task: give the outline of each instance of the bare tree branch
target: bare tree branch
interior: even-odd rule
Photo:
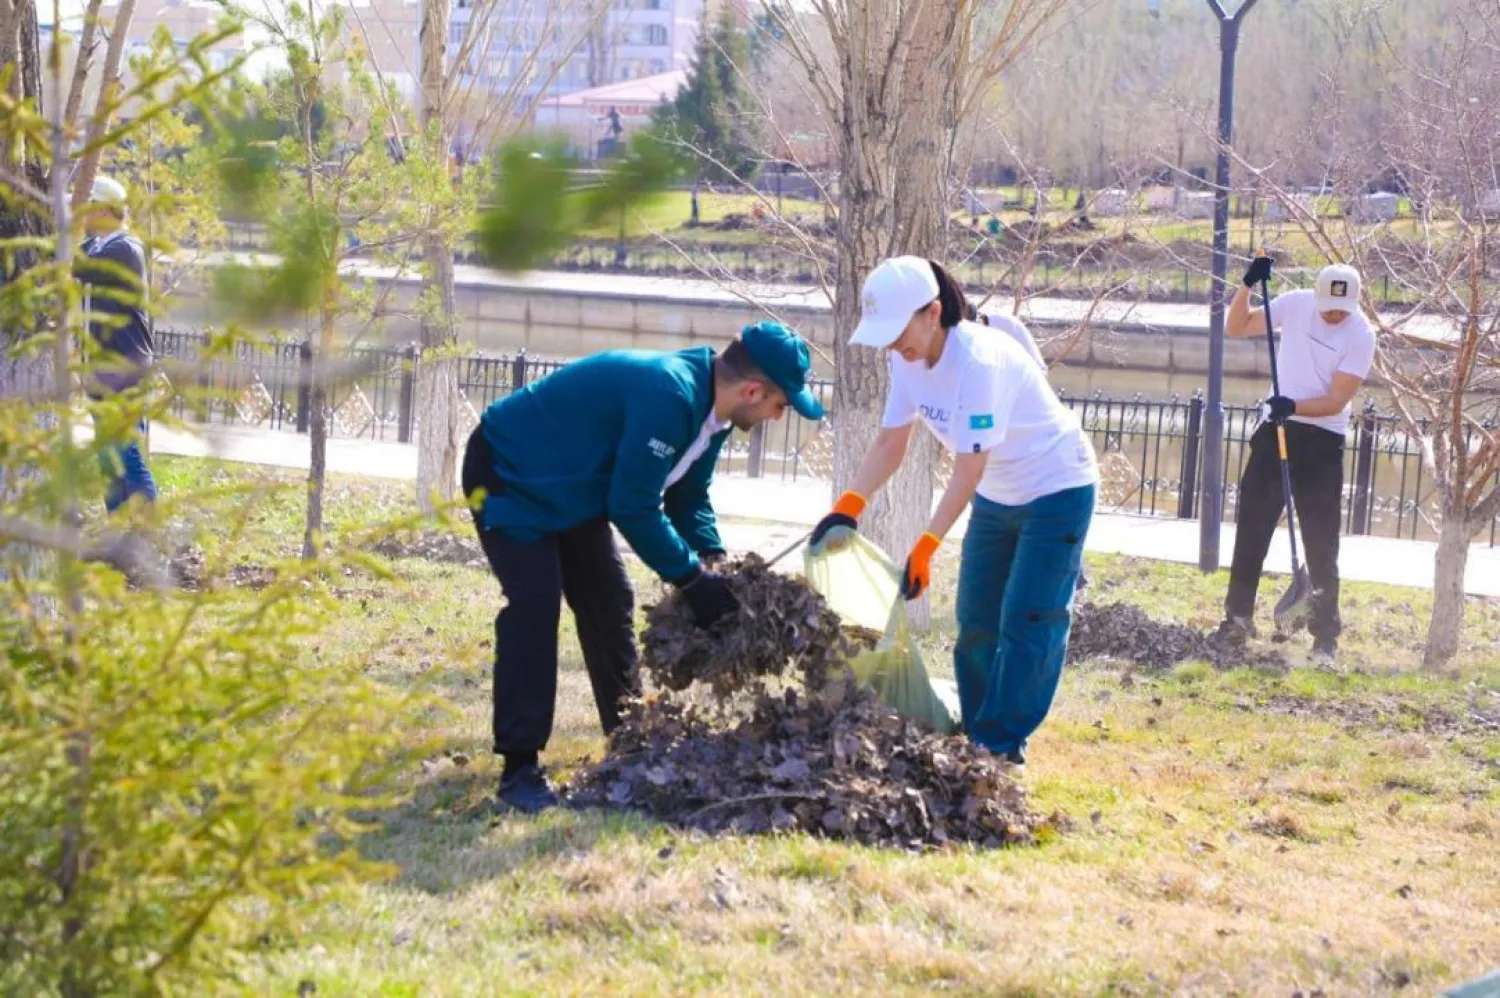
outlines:
[[[115,103],[114,92],[119,87],[120,67],[137,0],[120,0],[111,32],[102,72],[101,86],[95,111],[89,122],[84,141],[85,152],[76,172],[73,190],[73,206],[75,210],[81,207],[88,199],[103,149],[100,140],[108,129]],[[63,169],[63,164],[55,163],[54,169]]]

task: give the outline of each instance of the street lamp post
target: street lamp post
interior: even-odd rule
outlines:
[[[1229,150],[1232,139],[1235,60],[1241,23],[1258,0],[1244,0],[1232,15],[1227,11],[1222,0],[1206,0],[1219,22],[1221,59],[1218,146],[1216,165],[1212,269],[1213,279],[1210,294],[1209,367],[1200,480],[1200,551],[1199,564],[1201,572],[1216,572],[1220,566],[1220,540],[1224,495],[1224,419],[1223,404],[1224,320],[1228,287],[1226,282],[1230,199],[1230,173]]]

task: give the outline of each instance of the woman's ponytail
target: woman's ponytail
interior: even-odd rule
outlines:
[[[977,311],[968,301],[957,281],[937,262],[929,260],[939,291],[938,299],[941,306],[940,322],[943,328],[952,328],[964,320],[974,321]]]

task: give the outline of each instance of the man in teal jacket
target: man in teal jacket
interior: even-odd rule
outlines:
[[[612,523],[646,565],[681,592],[699,626],[706,627],[737,608],[728,584],[711,567],[725,553],[707,491],[721,447],[733,427],[746,431],[766,420],[779,419],[789,405],[806,419],[821,420],[823,409],[807,387],[811,361],[806,343],[784,325],[767,321],[749,326],[719,355],[707,346],[674,352],[608,351],[574,362],[489,406],[467,445],[461,479],[466,497],[484,496],[472,510],[480,541],[507,601],[495,620],[493,715],[495,751],[505,759],[499,794],[502,805],[531,814],[558,802],[537,759],[551,735],[556,694],[558,622],[563,598],[572,609],[603,730],[608,734],[619,724],[619,700],[640,693],[633,628],[634,596],[612,532]]]

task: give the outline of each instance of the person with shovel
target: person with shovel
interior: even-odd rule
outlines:
[[[872,496],[895,473],[905,457],[915,421],[919,418],[955,456],[954,471],[927,529],[913,547],[903,569],[900,592],[907,600],[918,598],[930,585],[932,556],[966,506],[972,511],[962,548],[956,610],[959,632],[954,657],[963,728],[973,740],[1012,764],[1024,764],[1027,740],[1047,716],[1059,682],[1071,625],[1072,604],[1099,476],[1093,449],[1074,414],[1056,397],[1040,366],[1017,340],[973,321],[961,288],[941,266],[920,257],[905,256],[885,260],[865,279],[861,319],[850,343],[887,351],[891,357],[891,385],[880,432],[849,487],[808,539],[813,554],[847,544]]]
[[[1250,306],[1250,293],[1258,284],[1268,296],[1272,260],[1262,253],[1252,261],[1230,305],[1225,330],[1229,338],[1266,337],[1271,349],[1274,393],[1264,403],[1266,416],[1251,437],[1249,458],[1240,479],[1236,533],[1224,618],[1212,639],[1221,648],[1241,647],[1253,633],[1254,604],[1265,558],[1283,509],[1288,511],[1293,557],[1294,583],[1275,611],[1278,629],[1292,629],[1306,622],[1313,637],[1313,661],[1332,664],[1340,633],[1338,564],[1345,439],[1352,399],[1369,373],[1375,349],[1374,330],[1360,308],[1361,277],[1353,267],[1338,263],[1321,269],[1314,289],[1283,292],[1256,309]],[[1307,558],[1306,574],[1297,565],[1296,540],[1300,532]],[[1280,350],[1276,350],[1273,330],[1280,332]]]
[[[620,700],[639,695],[632,588],[611,529],[615,527],[647,566],[681,593],[699,626],[708,627],[738,608],[726,579],[711,568],[724,553],[708,491],[720,449],[734,427],[747,432],[763,421],[779,419],[789,406],[808,420],[821,420],[824,411],[807,386],[811,366],[808,344],[781,323],[765,321],[747,327],[721,353],[705,346],[670,353],[629,350],[607,351],[573,362],[489,405],[468,442],[461,475],[482,548],[507,600],[495,619],[493,707],[494,750],[505,758],[498,798],[503,807],[533,814],[559,801],[537,759],[552,731],[558,672],[558,627],[562,600],[572,609],[601,724],[607,735],[620,724]]]

